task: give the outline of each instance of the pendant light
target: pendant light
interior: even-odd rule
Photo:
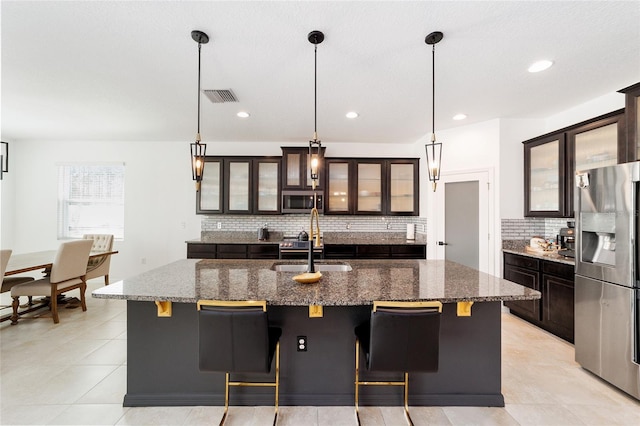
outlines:
[[[209,42],[209,36],[202,31],[194,30],[191,34],[192,39],[198,43],[198,96],[197,100],[198,104],[197,131],[195,142],[190,144],[191,158],[192,177],[196,184],[196,191],[200,191],[200,183],[203,177],[205,154],[206,156],[206,144],[201,144],[200,127],[200,100],[201,52],[201,45]]]
[[[430,143],[425,145],[426,152],[427,166],[429,175],[429,179],[432,183],[432,188],[435,193],[437,182],[440,178],[441,170],[441,165],[442,143],[436,143],[435,130],[435,45],[443,39],[443,32],[435,31],[426,36],[425,43],[432,46],[432,131]]]
[[[309,161],[310,177],[312,181],[312,187],[315,191],[319,178],[319,172],[321,157],[322,156],[321,152],[322,146],[317,134],[317,45],[323,42],[324,38],[324,34],[320,31],[315,30],[308,34],[308,39],[310,43],[314,44],[314,129],[313,140],[309,141]]]

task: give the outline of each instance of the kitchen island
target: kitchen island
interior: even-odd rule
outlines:
[[[452,262],[428,260],[358,260],[323,262],[348,265],[351,271],[323,271],[320,283],[300,284],[291,279],[297,272],[276,272],[275,265],[305,262],[277,260],[202,260],[188,259],[179,261],[93,291],[93,298],[127,299],[127,393],[124,398],[124,406],[224,405],[224,374],[198,371],[198,319],[195,302],[202,299],[241,300],[267,300],[270,321],[282,328],[281,349],[280,404],[285,405],[352,405],[354,401],[354,327],[369,318],[372,301],[377,300],[417,301],[422,300],[438,300],[444,304],[441,325],[440,368],[437,373],[410,374],[409,402],[413,405],[451,405],[504,406],[501,390],[501,300],[534,300],[540,297],[539,292]],[[365,405],[401,405],[402,395],[396,388],[368,387],[362,391],[361,402]],[[271,390],[257,388],[245,388],[234,391],[233,404],[270,405],[274,402]],[[297,352],[297,336],[307,336],[308,348],[306,352]],[[397,380],[397,374],[370,374],[369,380]],[[468,317],[462,308],[469,307],[468,302],[474,302]]]

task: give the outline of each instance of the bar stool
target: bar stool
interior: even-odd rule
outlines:
[[[409,425],[413,425],[408,408],[408,372],[438,372],[439,352],[440,322],[442,303],[436,301],[422,302],[396,302],[374,301],[370,319],[355,328],[356,341],[355,358],[355,410],[358,423],[360,425],[359,410],[359,385],[400,386],[404,387],[404,412]],[[359,375],[360,347],[365,354],[367,371],[396,372],[404,372],[404,381],[360,381]]]
[[[281,328],[269,327],[266,309],[266,301],[229,301],[201,300],[196,303],[199,315],[199,371],[225,372],[225,406],[220,425],[223,425],[227,416],[229,404],[229,386],[275,387],[275,407],[274,426],[277,422],[279,391],[279,368],[280,346],[279,339],[282,333]],[[269,373],[275,355],[275,382],[248,382],[230,381],[230,373]]]

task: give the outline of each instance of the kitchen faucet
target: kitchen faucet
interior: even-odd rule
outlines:
[[[307,273],[315,273],[314,258],[314,247],[320,247],[320,235],[319,216],[318,211],[316,207],[317,198],[314,192],[314,206],[311,211],[310,218],[309,246]],[[316,230],[314,232],[314,217],[315,219]]]

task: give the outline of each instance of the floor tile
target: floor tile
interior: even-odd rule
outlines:
[[[584,423],[568,409],[560,405],[548,404],[512,404],[506,406],[506,410],[520,425],[525,426],[554,425],[562,425],[566,426],[577,425],[584,425]]]
[[[115,425],[122,425],[141,426],[145,425],[164,426],[173,426],[186,424],[186,421],[193,407],[130,407]]]
[[[352,426],[357,425],[354,407],[317,407],[317,418],[318,426]]]
[[[66,405],[12,405],[0,410],[0,424],[5,425],[40,425],[47,424],[70,406]]]
[[[496,407],[444,407],[443,409],[446,415],[453,425],[457,426],[470,425],[504,426],[515,426],[519,424],[505,409]]]
[[[123,415],[127,412],[128,408],[124,407],[120,404],[76,404],[70,406],[52,420],[49,424],[56,425],[111,425],[116,424]]]
[[[118,404],[122,405],[124,397],[126,393],[126,376],[127,378],[126,366],[123,365],[117,368],[97,384],[81,397],[78,399],[77,403],[82,404]]]

